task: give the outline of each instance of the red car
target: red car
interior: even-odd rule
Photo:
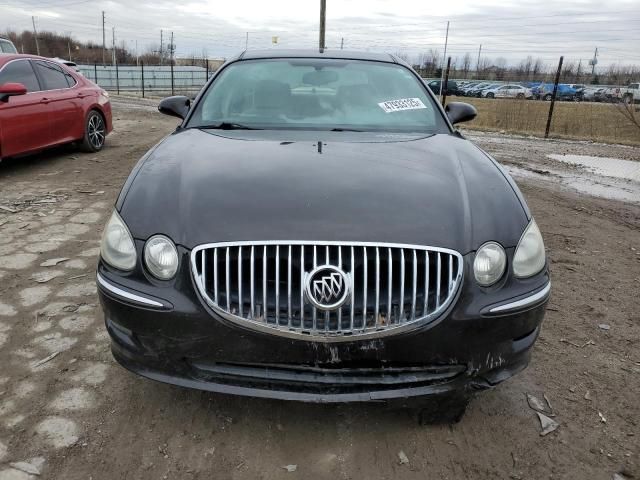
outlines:
[[[106,136],[112,129],[112,112],[107,92],[74,71],[59,63],[38,56],[14,54],[0,54],[0,159],[36,152],[52,146],[76,142],[86,151],[95,152],[102,149]]]

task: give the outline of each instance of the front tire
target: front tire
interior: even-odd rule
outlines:
[[[547,94],[543,97],[544,101],[551,101],[552,97],[552,94]]]
[[[85,122],[85,129],[84,136],[81,147],[83,151],[91,153],[100,151],[104,145],[106,137],[106,125],[103,117],[97,110],[91,110],[88,115]]]
[[[518,99],[524,99],[525,97],[524,93],[518,93],[516,97]]]
[[[487,93],[486,98],[493,98],[495,97],[494,93]]]

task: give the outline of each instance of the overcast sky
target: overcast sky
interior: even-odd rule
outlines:
[[[565,62],[582,60],[583,66],[592,57],[595,47],[599,47],[599,66],[603,67],[613,63],[640,64],[640,0],[559,0],[477,0],[435,1],[327,0],[327,48],[339,48],[344,38],[344,48],[407,53],[414,60],[419,53],[434,49],[443,52],[447,19],[451,21],[448,52],[454,57],[470,53],[476,62],[480,43],[483,57],[504,58],[512,64],[529,55],[540,57],[549,64],[556,63],[560,55],[565,55]],[[0,0],[0,31],[32,29],[31,16],[35,16],[37,29],[69,33],[80,39],[102,43],[101,10],[106,14],[107,42],[111,43],[111,28],[115,27],[116,43],[124,42],[133,51],[137,40],[140,52],[160,44],[160,30],[164,30],[164,42],[168,43],[170,32],[174,32],[177,56],[200,56],[205,52],[210,57],[227,57],[245,49],[246,32],[249,32],[248,48],[315,48],[318,43],[319,0],[205,0],[195,1],[135,0]],[[278,36],[278,45],[272,45],[272,36]]]

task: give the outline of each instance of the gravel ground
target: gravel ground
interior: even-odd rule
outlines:
[[[565,180],[565,175],[588,177],[589,173],[548,159],[547,154],[569,153],[640,160],[640,150],[627,147],[523,138],[473,132],[472,138],[513,171],[544,234],[549,253],[554,287],[547,316],[529,368],[513,379],[475,398],[462,422],[452,426],[419,426],[414,411],[392,409],[376,405],[310,405],[216,395],[150,382],[126,372],[112,360],[93,281],[99,238],[118,192],[133,165],[147,149],[175,127],[176,120],[158,115],[149,101],[114,99],[116,129],[103,152],[91,156],[67,149],[0,163],[0,226],[0,480],[47,478],[55,479],[366,478],[612,479],[617,472],[629,478],[640,478],[640,264],[640,213],[639,196],[625,202],[590,196]],[[527,403],[527,393],[549,401],[558,429],[542,437],[539,419]],[[592,178],[593,184],[611,183],[608,179]],[[627,182],[610,188],[635,189]],[[283,467],[297,465],[294,472]]]

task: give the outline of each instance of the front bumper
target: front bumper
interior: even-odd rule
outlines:
[[[335,343],[294,339],[243,328],[226,320],[207,307],[197,294],[188,271],[180,273],[170,286],[146,278],[122,277],[101,264],[98,270],[98,288],[114,357],[124,367],[145,377],[172,384],[215,392],[258,397],[315,402],[379,401],[489,388],[509,378],[527,366],[532,346],[537,338],[548,298],[548,277],[546,273],[508,290],[510,297],[505,298],[505,289],[481,290],[466,274],[459,298],[443,316],[410,332],[373,339],[365,339]],[[499,308],[511,304],[509,310]]]

